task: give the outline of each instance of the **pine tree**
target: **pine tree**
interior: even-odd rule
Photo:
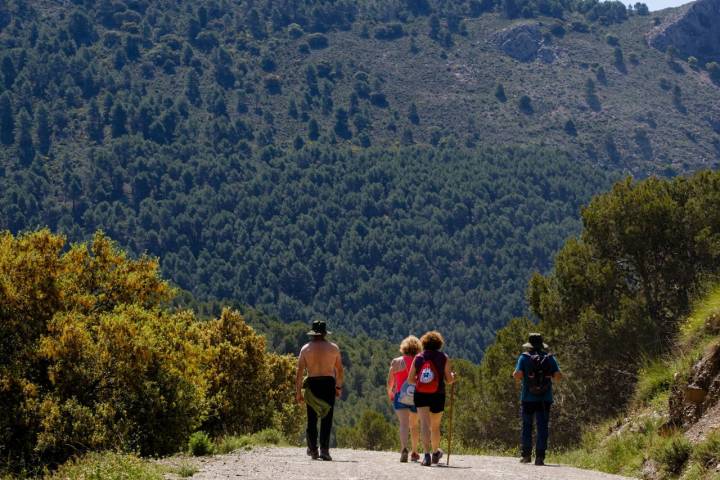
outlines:
[[[416,125],[419,124],[420,120],[415,103],[411,103],[410,108],[409,106],[408,118],[410,122]]]
[[[191,103],[196,106],[201,105],[201,97],[199,76],[194,70],[190,70],[187,76],[186,85],[186,96]]]
[[[434,39],[438,39],[441,27],[439,18],[434,14],[429,17],[429,26],[430,30],[429,32],[429,36]]]
[[[15,138],[14,136],[15,124],[11,100],[8,93],[6,91],[0,98],[0,141],[5,145],[9,145],[13,143]]]
[[[518,104],[520,109],[523,113],[530,114],[534,111],[531,98],[527,95],[523,95],[519,100]]]
[[[412,131],[410,128],[405,128],[402,133],[402,144],[406,146],[412,145],[414,142]]]
[[[4,83],[5,89],[10,89],[14,83],[17,73],[13,62],[10,56],[7,55],[3,58],[1,67]]]
[[[36,112],[36,131],[38,143],[38,149],[41,154],[46,155],[48,154],[51,144],[52,129],[49,124],[48,117],[48,112],[44,105],[41,105]]]
[[[503,84],[502,83],[498,83],[495,92],[495,96],[499,101],[503,102],[507,101],[507,99]]]
[[[114,104],[114,99],[113,94],[109,93],[104,97],[103,104],[103,120],[106,125],[109,125],[111,121],[111,114],[112,108]]]
[[[319,137],[319,126],[317,122],[313,117],[309,122],[308,125],[308,138],[311,140],[316,141]]]
[[[568,119],[565,124],[564,129],[567,134],[571,136],[576,136],[577,134],[577,129],[572,119]]]
[[[20,160],[23,165],[29,165],[34,158],[35,152],[32,135],[32,121],[30,115],[24,110],[22,110],[18,117],[19,128],[17,133],[18,151]]]
[[[304,142],[300,135],[296,135],[296,136],[293,142],[293,146],[295,150],[300,150],[303,148],[304,144]]]
[[[335,112],[335,118],[336,120],[334,128],[335,133],[342,138],[347,139],[351,137],[351,133],[349,129],[348,122],[348,115],[346,110],[342,108],[338,108]]]
[[[104,139],[104,123],[97,103],[94,99],[90,104],[87,121],[87,134],[90,139],[97,143],[102,143]]]
[[[295,97],[291,97],[289,103],[288,110],[288,114],[291,118],[296,119],[297,119],[299,114]]]
[[[121,104],[115,104],[111,112],[111,133],[113,138],[117,138],[123,135],[127,134],[127,130],[126,126],[127,120],[127,113]]]

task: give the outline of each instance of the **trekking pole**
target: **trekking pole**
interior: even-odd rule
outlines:
[[[450,386],[450,403],[449,410],[448,443],[448,450],[446,464],[448,466],[450,465],[451,447],[452,443],[453,427],[453,413],[454,397],[455,381]]]

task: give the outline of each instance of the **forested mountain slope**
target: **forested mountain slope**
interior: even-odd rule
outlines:
[[[291,321],[322,315],[347,331],[394,338],[429,326],[452,327],[452,352],[476,359],[496,328],[523,311],[523,288],[531,270],[548,271],[551,257],[566,236],[577,231],[577,209],[619,172],[670,174],[714,165],[717,160],[720,118],[713,68],[647,47],[643,37],[657,21],[641,3],[629,11],[620,2],[483,0],[380,2],[271,2],[102,0],[66,3],[12,0],[0,6],[0,227],[14,232],[46,225],[79,240],[101,227],[131,251],[160,255],[164,273],[201,301],[215,300],[252,305]]]

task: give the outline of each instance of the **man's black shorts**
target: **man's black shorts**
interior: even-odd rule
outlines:
[[[414,403],[417,408],[425,407],[429,407],[431,413],[440,413],[444,411],[445,401],[445,393],[421,393],[416,391],[414,395]]]

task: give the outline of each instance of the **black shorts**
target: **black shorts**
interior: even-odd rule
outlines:
[[[414,395],[414,403],[417,408],[429,407],[431,413],[440,413],[444,411],[445,401],[445,393],[421,393],[416,391]]]

